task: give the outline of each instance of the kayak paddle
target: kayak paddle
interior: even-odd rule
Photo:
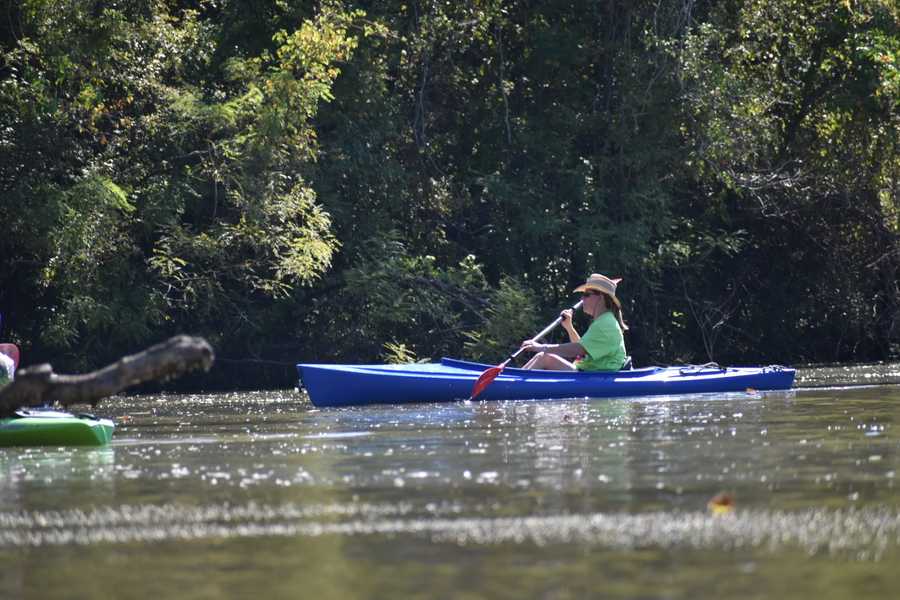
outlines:
[[[474,400],[477,396],[497,378],[510,361],[517,357],[524,349],[520,347],[517,351],[510,355],[507,359],[497,366],[489,368],[481,374],[474,384],[472,393],[469,399],[470,401]],[[531,339],[538,340],[545,336],[562,322],[562,316],[560,316],[539,333]],[[584,302],[580,300],[572,306],[572,310],[578,310]]]

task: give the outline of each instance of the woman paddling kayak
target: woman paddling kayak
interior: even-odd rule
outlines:
[[[626,361],[626,352],[623,333],[628,328],[623,319],[621,304],[616,295],[617,285],[622,279],[612,279],[600,274],[592,274],[585,283],[575,289],[575,293],[581,292],[583,299],[582,310],[592,318],[591,324],[583,337],[578,334],[572,323],[572,309],[566,309],[561,314],[563,328],[567,331],[570,341],[562,344],[542,344],[534,340],[526,340],[522,345],[522,349],[537,353],[523,368],[528,369],[598,371],[614,371],[622,369]]]

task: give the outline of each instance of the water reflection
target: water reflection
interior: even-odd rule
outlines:
[[[696,574],[727,568],[712,556],[742,554],[777,591],[781,564],[803,569],[806,554],[888,563],[900,546],[898,466],[900,387],[843,388],[833,386],[778,394],[733,394],[641,399],[466,403],[316,410],[295,392],[126,398],[106,411],[118,424],[114,445],[102,450],[0,449],[0,560],[11,567],[0,578],[23,596],[36,594],[33,570],[65,566],[75,581],[88,585],[70,565],[140,589],[149,577],[102,567],[121,549],[210,593],[229,589],[203,587],[203,570],[179,569],[178,562],[219,561],[236,566],[250,582],[282,570],[297,574],[263,584],[284,591],[293,580],[332,598],[364,588],[386,597],[409,591],[411,582],[435,579],[447,590],[471,584],[474,594],[486,595],[485,581],[503,581],[512,596],[544,581],[516,565],[558,564],[563,555],[591,589],[615,589],[609,559],[641,581],[654,581],[644,570],[649,555],[662,572],[675,561]],[[712,517],[705,508],[710,496],[724,490],[734,494],[738,506],[732,515]],[[64,596],[66,582],[51,575],[41,585]],[[346,573],[340,586],[329,582],[315,570]],[[147,595],[175,594],[175,587],[149,585]],[[481,586],[464,569],[484,565]],[[633,596],[658,596],[658,588],[639,586]],[[892,571],[876,566],[887,582]],[[593,568],[602,554],[605,569]],[[387,575],[400,570],[406,580]],[[832,572],[823,564],[817,576]]]
[[[115,451],[109,448],[41,448],[12,448],[0,453],[0,505],[6,511],[58,506],[74,498],[83,498],[92,502],[111,500],[114,495],[116,476]]]

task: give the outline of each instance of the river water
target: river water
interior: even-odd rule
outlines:
[[[0,598],[317,598],[657,598],[896,597],[900,591],[900,493],[896,482],[900,468],[900,365],[802,370],[795,391],[608,400],[465,403],[316,410],[300,391],[115,398],[96,411],[117,421],[114,443],[104,449],[0,448]],[[730,511],[710,508],[709,500],[723,491],[733,500]]]

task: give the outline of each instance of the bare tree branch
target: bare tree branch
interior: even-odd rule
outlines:
[[[44,364],[19,370],[14,381],[0,390],[0,416],[8,416],[22,406],[39,406],[54,402],[64,406],[80,403],[88,403],[94,406],[102,399],[115,394],[128,387],[150,381],[173,378],[197,369],[209,370],[214,360],[214,353],[207,341],[202,338],[180,335],[133,355],[124,357],[118,361],[92,373],[77,375],[54,374],[50,364]]]

